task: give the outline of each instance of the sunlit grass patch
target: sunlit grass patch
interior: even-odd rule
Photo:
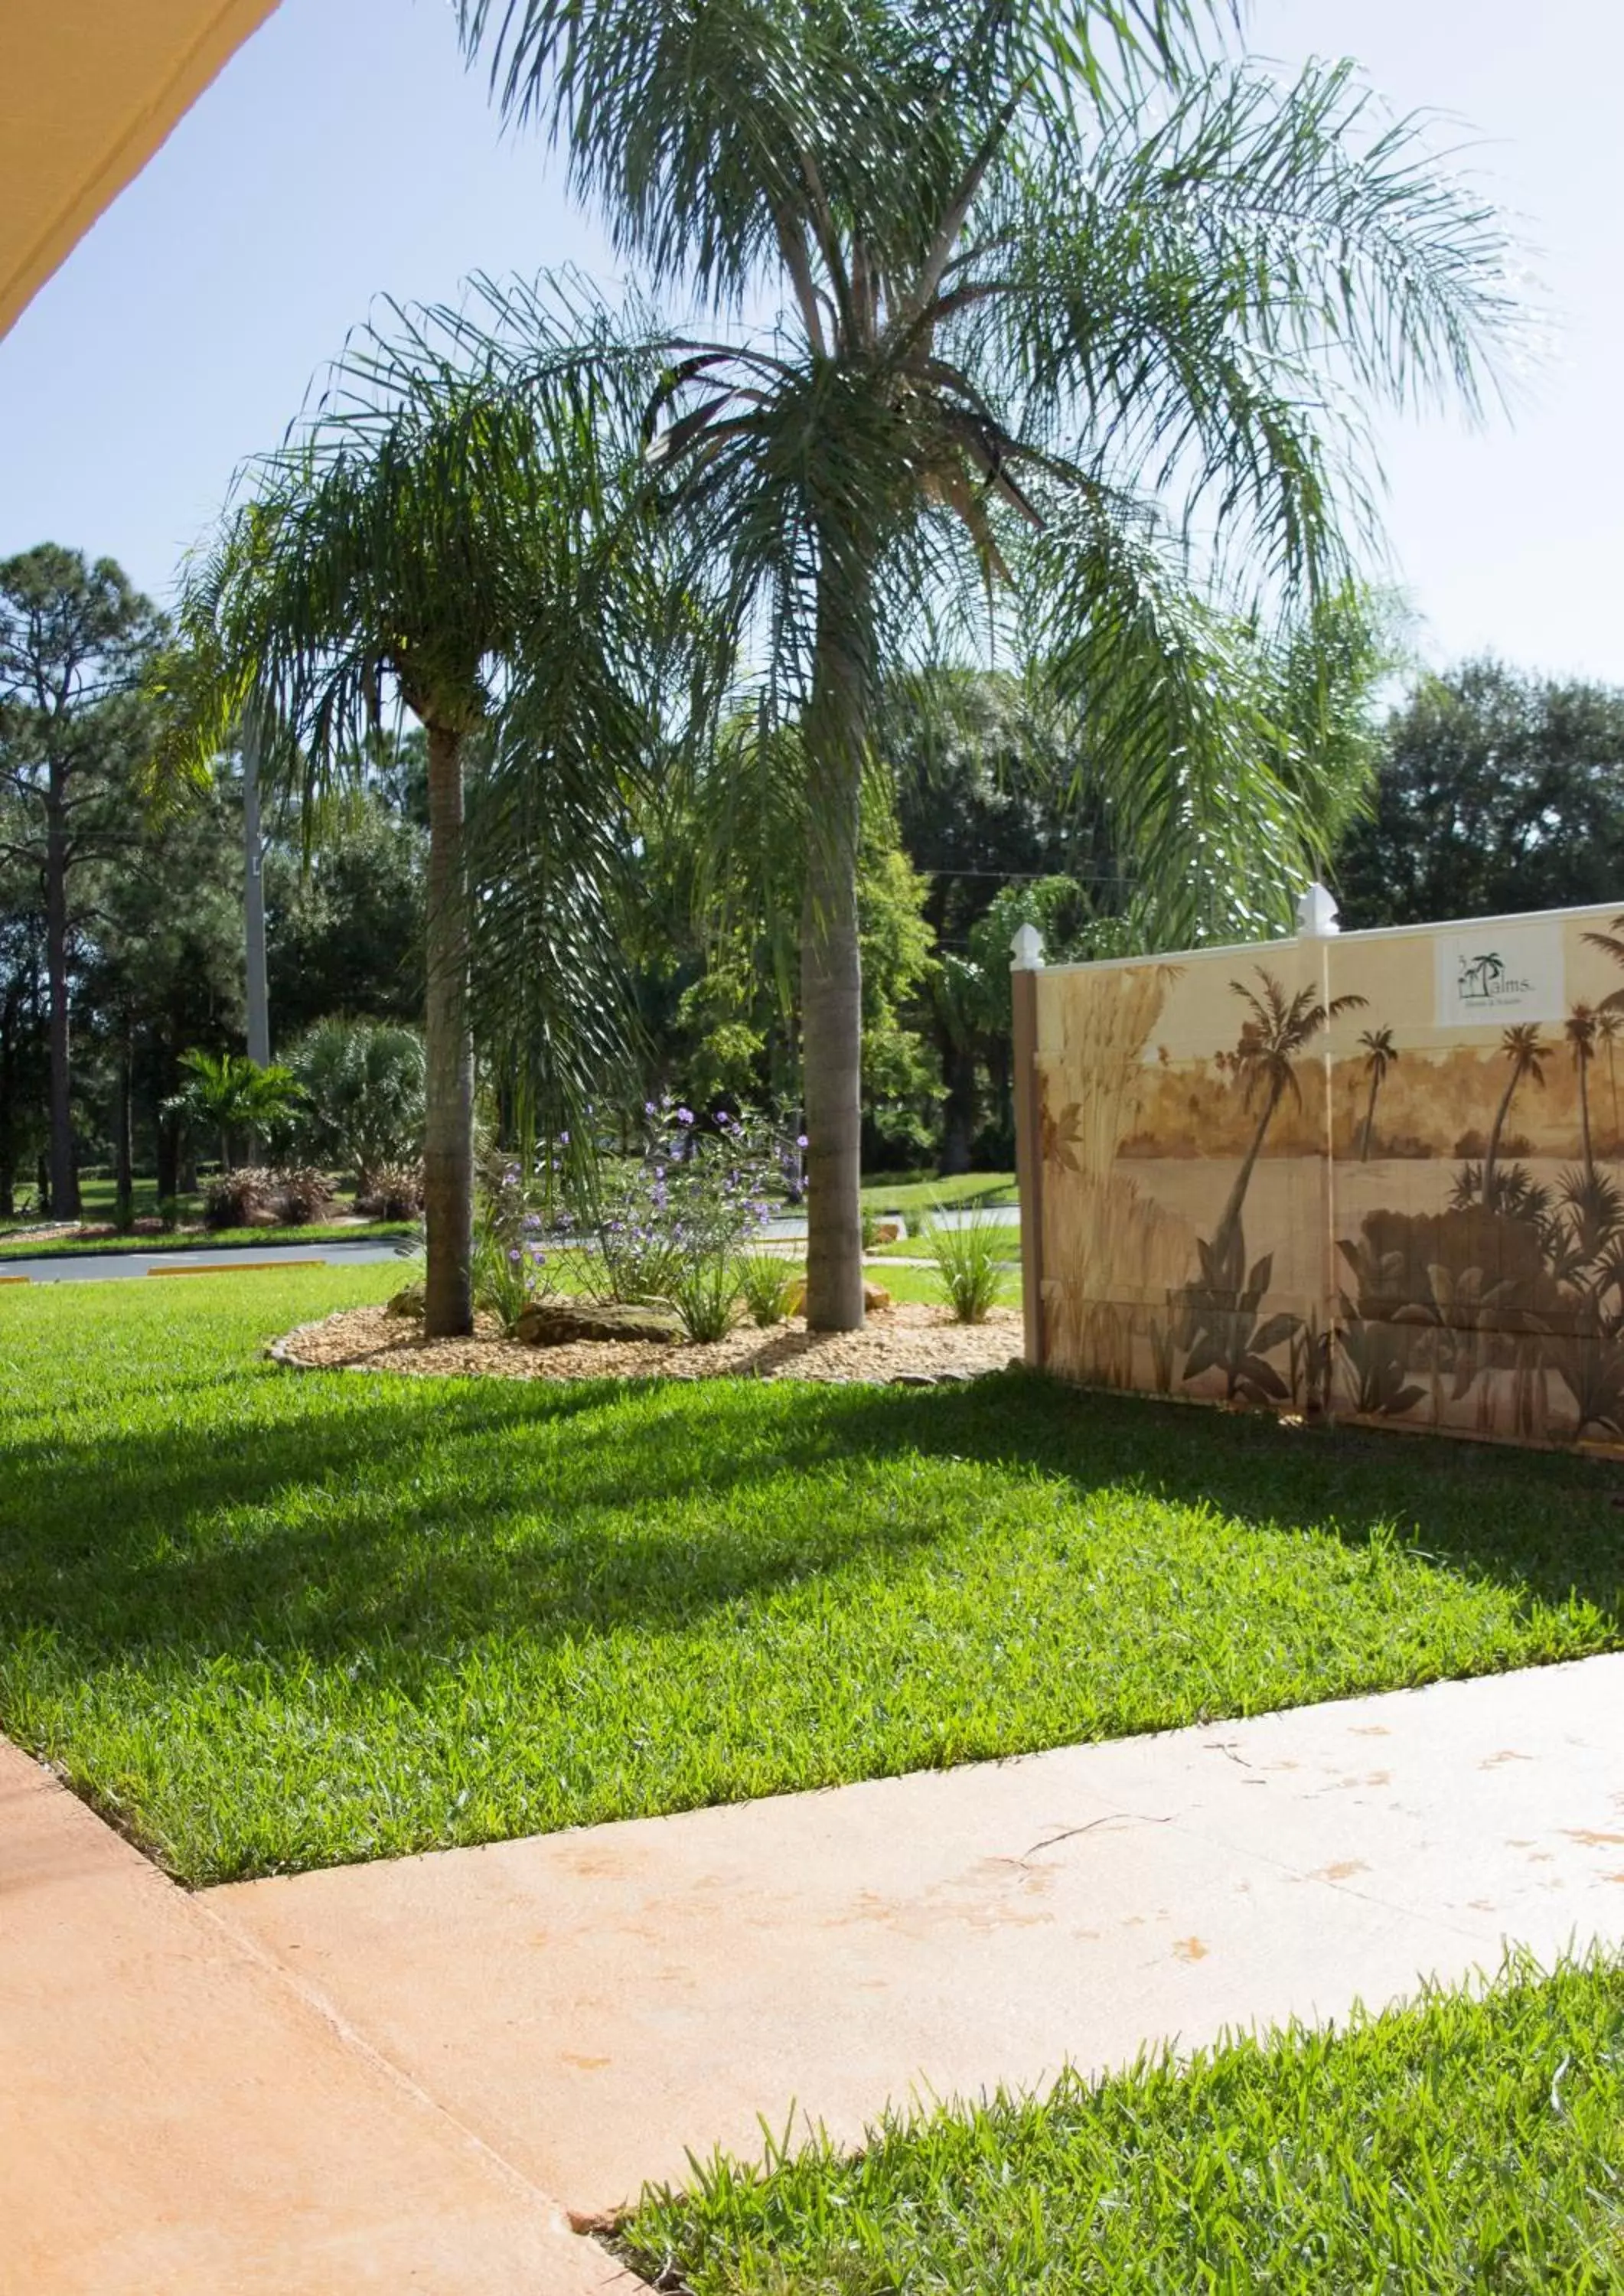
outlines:
[[[1135,1399],[1083,1396],[1021,1373],[921,1390],[764,1382],[438,1381],[284,1373],[262,1360],[267,1337],[335,1308],[385,1298],[400,1274],[388,1266],[0,1292],[0,1722],[192,1882],[358,1859],[901,1772],[1601,1651],[1624,1641],[1624,1531],[1610,1471],[1587,1461],[1356,1434],[1321,1434]]]

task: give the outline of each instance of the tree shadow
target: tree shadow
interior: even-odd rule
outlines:
[[[632,1629],[657,1636],[813,1578],[903,1569],[960,1525],[939,1508],[854,1507],[851,1485],[910,1455],[1057,1478],[1079,1497],[1128,1490],[1179,1507],[1216,1511],[1240,1527],[1366,1542],[1390,1527],[1443,1566],[1559,1604],[1577,1595],[1616,1622],[1624,1610],[1624,1529],[1617,1472],[1587,1460],[1356,1431],[1318,1432],[1144,1398],[1087,1395],[1027,1374],[937,1389],[614,1381],[578,1385],[348,1379],[345,1403],[108,1431],[103,1422],[9,1447],[0,1517],[0,1615],[10,1631],[59,1632],[86,1666],[145,1653],[307,1653],[318,1663],[382,1652],[390,1679],[408,1691],[477,1637],[515,1634],[538,1646]]]

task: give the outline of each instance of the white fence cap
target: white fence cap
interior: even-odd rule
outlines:
[[[1337,902],[1325,886],[1316,881],[1300,896],[1297,906],[1298,934],[1303,938],[1325,938],[1337,935],[1341,931]]]
[[[1031,971],[1042,969],[1044,954],[1043,940],[1038,929],[1031,922],[1024,922],[1018,928],[1012,939],[1013,962],[1011,970]]]

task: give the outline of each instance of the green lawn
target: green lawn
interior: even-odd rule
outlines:
[[[1138,1399],[1082,1397],[1018,1372],[959,1389],[821,1388],[775,1382],[464,1382],[284,1374],[260,1359],[266,1337],[336,1306],[385,1296],[398,1271],[382,1266],[0,1292],[0,1720],[189,1881],[209,1882],[758,1795],[1593,1652],[1624,1643],[1624,1529],[1613,1472],[1588,1461],[1348,1433],[1331,1436]]]
[[[959,1207],[1013,1204],[1017,1201],[1015,1175],[1008,1173],[973,1173],[947,1179],[906,1176],[892,1178],[882,1176],[865,1180],[861,1192],[864,1210],[880,1214],[901,1212],[912,1219],[924,1217],[935,1205]]]
[[[416,1224],[407,1221],[360,1223],[352,1220],[270,1228],[246,1228],[213,1231],[199,1228],[185,1232],[68,1237],[48,1242],[0,1241],[0,1261],[69,1257],[102,1257],[206,1249],[250,1249],[332,1242],[406,1241],[416,1233]]]
[[[713,2161],[688,2195],[651,2195],[622,2228],[622,2252],[658,2285],[711,2296],[1595,2296],[1624,2287],[1624,1966],[1600,1957],[1547,1976],[1513,1967],[1492,1991],[1443,1994],[1333,2035],[1301,2030],[1200,2054],[1184,2069],[1163,2058],[1095,2087],[1069,2078],[1047,2096],[885,2124],[855,2159],[814,2145],[765,2175]]]

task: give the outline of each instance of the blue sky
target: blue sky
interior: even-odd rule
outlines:
[[[562,197],[557,169],[537,140],[502,138],[481,84],[461,69],[448,0],[283,0],[280,8],[0,345],[0,555],[47,537],[118,556],[154,594],[166,594],[179,553],[205,529],[242,455],[275,441],[316,372],[381,290],[405,299],[447,297],[470,270],[526,271],[572,262],[612,276],[602,237]],[[1435,662],[1489,648],[1520,664],[1624,682],[1624,152],[1615,112],[1624,73],[1624,9],[1609,0],[1251,0],[1249,44],[1273,59],[1353,53],[1395,106],[1439,109],[1486,188],[1518,217],[1555,340],[1546,364],[1521,388],[1516,413],[1473,436],[1458,422],[1388,423],[1380,433],[1395,569],[1420,617],[1416,642]]]

